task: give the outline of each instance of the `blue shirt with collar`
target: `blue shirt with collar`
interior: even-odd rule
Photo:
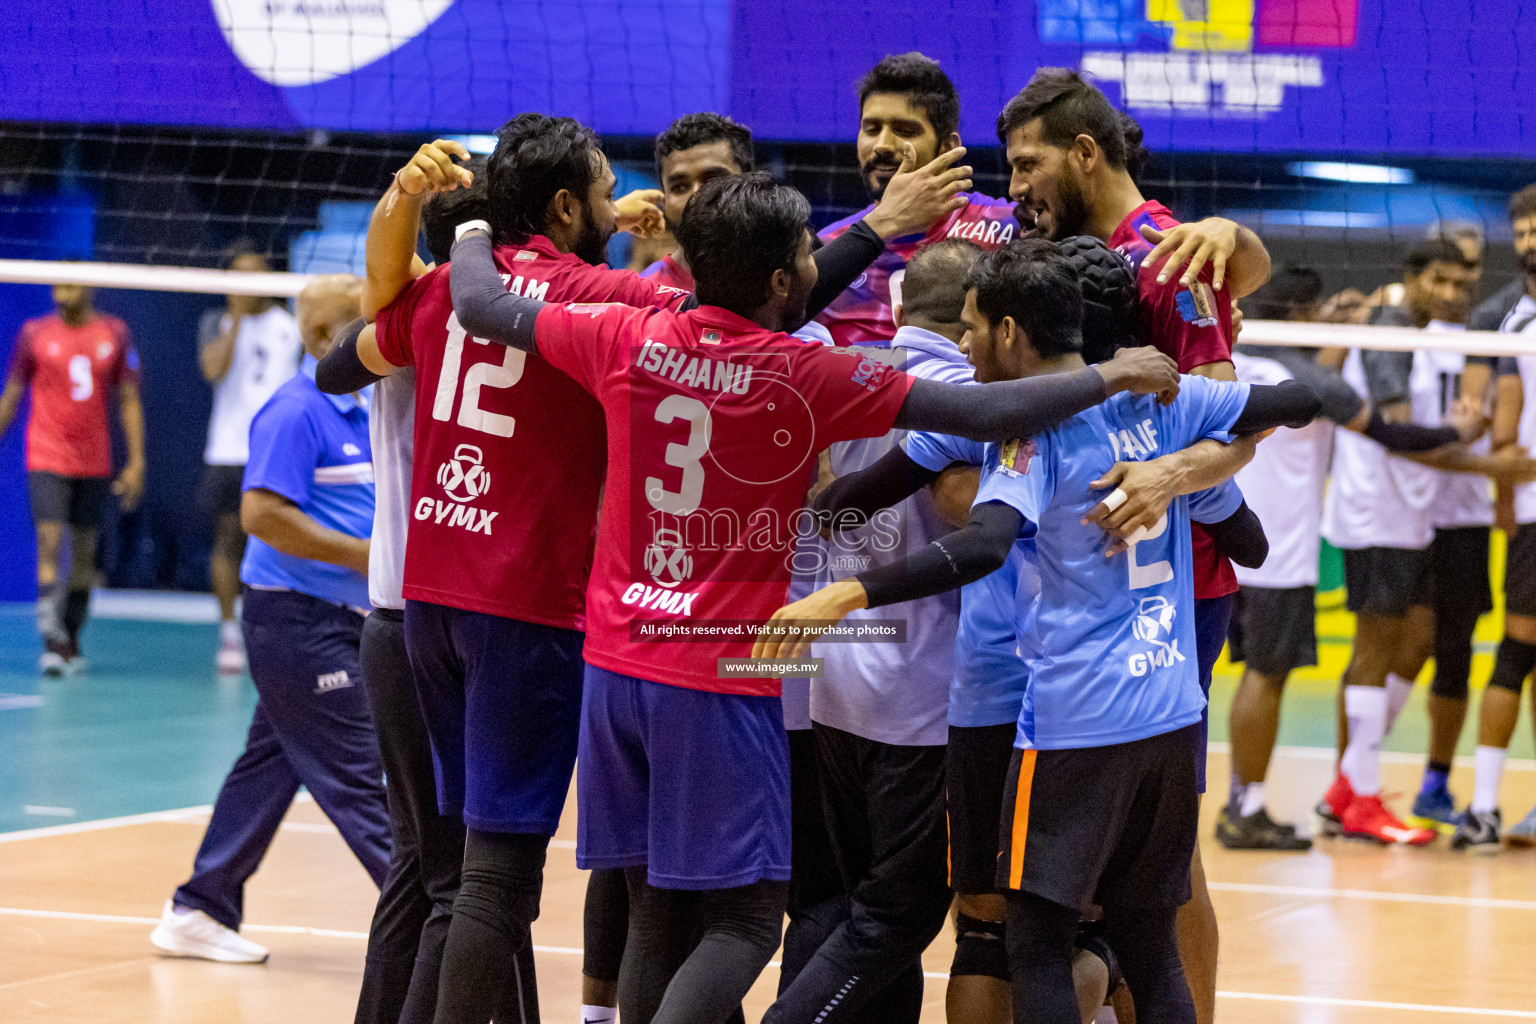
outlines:
[[[242,490],[265,489],[293,502],[304,514],[323,526],[360,539],[371,536],[375,501],[368,418],[370,392],[338,396],[322,394],[314,383],[316,359],[306,354],[300,372],[280,387],[254,417],[250,430],[250,452],[243,479]],[[266,589],[289,589],[339,604],[360,608],[370,607],[366,576],[347,568],[282,553],[254,536],[250,538],[241,569],[241,580],[248,586]]]

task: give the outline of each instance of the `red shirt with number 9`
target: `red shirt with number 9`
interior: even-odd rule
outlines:
[[[107,400],[123,382],[137,381],[139,363],[126,325],[115,317],[98,313],[81,326],[70,326],[55,314],[27,321],[19,334],[9,376],[31,387],[32,407],[27,429],[27,469],[72,477],[105,477],[111,475],[111,445]]]

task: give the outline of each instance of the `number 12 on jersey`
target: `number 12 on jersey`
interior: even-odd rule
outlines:
[[[484,362],[474,364],[464,376],[463,396],[457,420],[458,425],[502,437],[512,437],[515,427],[515,417],[479,408],[481,389],[504,389],[514,386],[523,376],[527,354],[521,349],[504,347],[504,356],[500,364]],[[433,418],[440,421],[450,421],[456,397],[466,338],[478,345],[490,345],[485,339],[469,338],[454,314],[450,314],[447,323],[447,339],[432,408]]]

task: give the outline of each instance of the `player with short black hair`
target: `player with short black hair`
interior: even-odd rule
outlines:
[[[1265,389],[1185,377],[1180,393],[1167,408],[1147,397],[1119,396],[1044,431],[988,447],[987,464],[969,525],[908,559],[837,583],[775,613],[776,622],[834,623],[851,609],[895,604],[974,582],[1002,566],[1025,526],[1036,525],[1042,586],[1038,631],[1044,653],[1034,661],[1018,724],[996,883],[1009,891],[1007,939],[1015,1020],[1081,1020],[1071,969],[1073,935],[1090,902],[1102,904],[1109,936],[1141,1016],[1163,1022],[1195,1019],[1174,943],[1174,909],[1187,899],[1196,814],[1194,749],[1204,701],[1188,651],[1192,642],[1188,530],[1178,528],[1189,502],[1179,499],[1168,510],[1169,523],[1134,542],[1128,554],[1105,560],[1100,529],[1082,517],[1098,500],[1092,485],[1111,464],[1213,438],[1311,419],[1319,404],[1308,388],[1291,385]],[[1056,323],[1079,329],[1082,298],[1063,286],[1072,278],[1065,259],[1050,242],[1025,240],[981,257],[967,280],[966,349],[980,381],[1043,379],[1081,367],[1081,337],[1062,337]],[[1219,516],[1252,533],[1258,524],[1229,486]],[[807,641],[764,636],[757,648],[762,656],[793,656]],[[1048,354],[1032,346],[1031,326],[1052,338]],[[1262,532],[1244,558],[1263,559]],[[982,312],[981,285],[995,316]]]
[[[78,284],[58,284],[52,288],[55,313],[26,321],[18,334],[0,404],[0,437],[10,427],[28,390],[33,399],[26,427],[27,482],[37,541],[37,623],[44,647],[38,667],[47,676],[84,671],[79,636],[87,620],[101,516],[109,494],[119,495],[124,509],[131,512],[143,492],[145,466],[143,415],[138,386],[139,361],[126,325],[118,318],[95,311],[91,289]],[[114,480],[107,403],[115,397],[128,449],[126,462]],[[70,561],[64,580],[59,581],[61,546],[68,540]]]
[[[752,171],[755,166],[750,129],[723,115],[711,112],[684,115],[655,139],[656,172],[664,199],[664,209],[667,228],[676,238],[686,203],[703,183],[715,177]],[[642,276],[655,277],[664,283],[691,290],[694,282],[679,249],[642,270]]]
[[[631,894],[631,931],[620,986],[622,1018],[633,1022],[719,1020],[735,1007],[778,944],[789,863],[787,752],[776,679],[759,668],[722,672],[717,659],[747,655],[751,640],[713,633],[687,644],[667,645],[663,633],[700,619],[761,620],[784,600],[795,531],[788,527],[734,534],[719,543],[698,536],[689,516],[724,517],[741,524],[795,516],[803,503],[805,471],[815,450],[840,439],[883,434],[894,425],[943,429],[984,437],[1012,427],[1027,430],[1127,386],[1160,391],[1172,385],[1169,362],[1144,350],[1127,351],[1105,366],[1052,380],[967,388],[911,379],[887,366],[795,340],[780,332],[800,324],[816,273],[803,197],[759,173],[711,180],[685,210],[683,244],[691,266],[704,269],[706,256],[770,236],[779,241],[749,266],[757,279],[729,285],[700,277],[702,306],[683,313],[588,304],[550,305],[502,289],[484,232],[470,232],[455,246],[452,281],[457,318],[475,335],[536,352],[619,413],[609,417],[608,474],[588,611],[578,865],[627,868]],[[689,905],[702,905],[705,929],[698,943],[678,922]],[[791,266],[782,264],[782,244],[798,212],[800,240]],[[719,295],[755,304],[731,308],[706,304]],[[700,461],[708,437],[709,467]]]

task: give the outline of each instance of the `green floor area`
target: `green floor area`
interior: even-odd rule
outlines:
[[[35,671],[39,647],[30,606],[0,605],[0,832],[211,803],[223,777],[242,747],[256,695],[248,678],[220,679],[213,668],[217,626],[98,618],[88,625],[83,644],[92,667],[84,676],[60,680],[42,680]],[[1346,645],[1324,643],[1323,669],[1299,673],[1289,687],[1280,737],[1281,744],[1332,747],[1335,682],[1327,675],[1348,656]],[[1427,731],[1422,684],[1385,747],[1393,751],[1422,752]],[[1227,713],[1238,676],[1223,662],[1212,690],[1212,740],[1227,740]],[[1523,722],[1511,752],[1513,757],[1533,757],[1529,726]],[[1471,724],[1463,734],[1463,753],[1470,753],[1476,736]],[[1473,679],[1486,679],[1488,656],[1480,655]]]

